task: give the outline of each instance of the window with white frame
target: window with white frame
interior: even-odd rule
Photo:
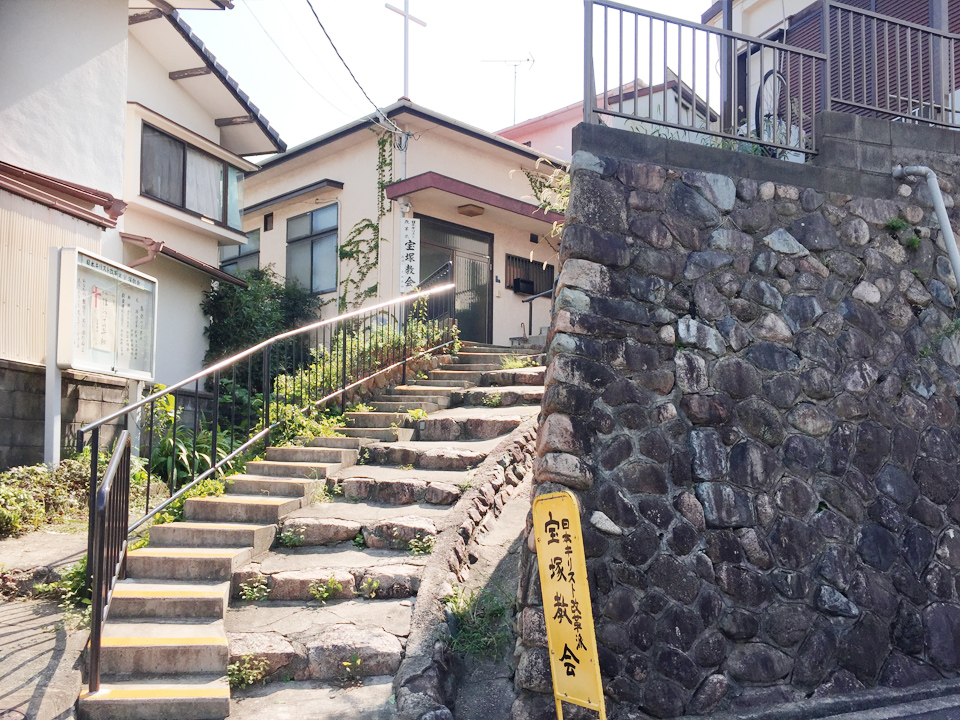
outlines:
[[[334,203],[287,220],[286,280],[297,283],[316,295],[337,290],[337,272],[338,260],[337,249],[338,205]]]
[[[236,277],[240,272],[259,268],[260,230],[256,229],[247,233],[247,245],[229,245],[221,244],[219,248],[220,262],[220,269]]]
[[[222,160],[189,145],[183,141],[145,123],[142,132],[141,159],[141,194],[157,201],[174,206],[189,213],[212,221],[219,225],[240,231],[243,194],[243,172]]]

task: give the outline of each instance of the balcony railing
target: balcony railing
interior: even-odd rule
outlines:
[[[960,125],[957,91],[958,69],[957,35],[826,0],[819,1],[820,38],[807,43],[820,46],[811,49],[676,18],[606,0],[585,0],[584,122],[600,122],[644,133],[799,161],[819,151],[814,115],[824,109],[905,121],[951,126]],[[773,37],[790,37],[790,29]]]

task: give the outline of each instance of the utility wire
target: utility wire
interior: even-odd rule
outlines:
[[[306,78],[303,74],[286,54],[254,12],[250,2],[248,0],[244,3],[248,11],[267,37],[272,43],[291,67],[312,90],[324,101],[334,109],[343,115],[348,118],[354,117],[336,105],[320,92],[311,81]]]
[[[391,120],[386,115],[373,101],[359,82],[339,51],[325,28],[314,7],[311,0],[305,0],[324,34],[330,43],[333,49],[353,80],[364,96],[374,108],[379,116],[387,123],[393,127],[395,132],[405,136],[407,134]]]

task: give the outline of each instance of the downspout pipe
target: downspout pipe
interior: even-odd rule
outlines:
[[[960,285],[960,254],[944,202],[936,173],[930,167],[914,165],[905,167],[899,164],[893,168],[892,174],[895,179],[906,179],[911,176],[921,176],[925,177],[948,253],[956,282]]]

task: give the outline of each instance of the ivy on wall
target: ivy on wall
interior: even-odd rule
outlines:
[[[377,136],[378,153],[377,166],[377,219],[364,218],[357,222],[340,245],[339,260],[348,262],[348,269],[341,279],[338,307],[340,313],[360,307],[364,301],[377,295],[379,283],[366,284],[370,275],[378,267],[381,238],[381,221],[392,209],[391,203],[386,199],[385,187],[393,181],[393,140],[391,132],[372,130]]]

